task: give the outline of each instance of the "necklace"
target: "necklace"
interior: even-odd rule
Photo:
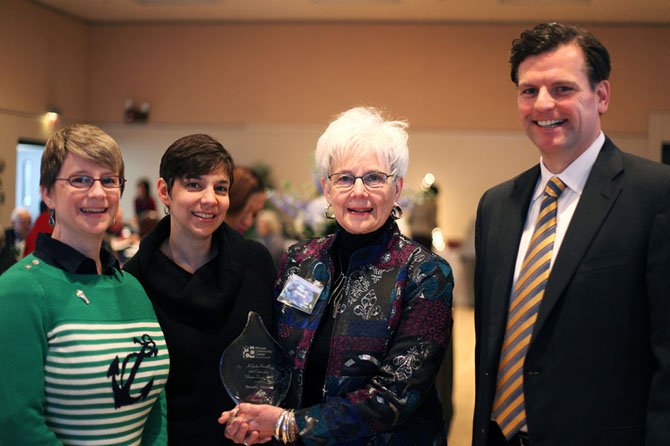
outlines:
[[[340,311],[343,296],[344,286],[347,280],[347,276],[344,272],[342,265],[342,260],[340,255],[338,252],[338,258],[340,269],[340,273],[336,280],[334,281],[333,285],[333,289],[331,295],[331,300],[333,304],[333,308],[332,315],[334,319],[335,319]]]

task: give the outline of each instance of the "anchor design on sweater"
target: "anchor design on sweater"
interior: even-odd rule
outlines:
[[[122,363],[121,370],[119,366],[120,359],[117,355],[110,365],[107,372],[107,378],[112,377],[112,388],[114,396],[115,408],[133,404],[146,398],[152,389],[154,380],[153,378],[143,387],[138,396],[131,396],[131,388],[135,380],[136,375],[144,358],[151,357],[156,357],[158,353],[158,348],[149,334],[143,334],[141,338],[133,337],[133,342],[141,346],[139,352],[131,353],[126,356]],[[131,364],[133,365],[126,378],[126,369]]]

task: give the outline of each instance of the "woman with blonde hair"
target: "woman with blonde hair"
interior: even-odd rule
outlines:
[[[102,247],[105,232],[114,221],[125,182],[123,161],[119,147],[111,137],[94,125],[76,124],[55,132],[47,141],[41,164],[40,189],[53,226],[53,235],[39,234],[35,251],[0,276],[0,350],[5,356],[0,374],[0,445],[110,444],[163,445],[167,443],[164,392],[169,366],[168,354],[163,333],[144,289],[135,278],[122,272],[114,255]]]

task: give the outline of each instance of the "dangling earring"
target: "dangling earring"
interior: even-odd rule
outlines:
[[[113,222],[113,226],[116,225],[117,221],[116,217],[114,217]]]
[[[165,215],[169,215],[170,214],[170,210],[169,206],[165,205],[164,206],[164,213]]]
[[[330,204],[325,208],[324,212],[324,216],[328,219],[334,219],[335,217],[335,215],[331,205]]]
[[[391,213],[391,217],[395,220],[401,219],[403,215],[403,211],[401,207],[396,203],[393,207]]]
[[[49,209],[49,220],[48,222],[51,227],[55,226],[55,210],[53,209]]]

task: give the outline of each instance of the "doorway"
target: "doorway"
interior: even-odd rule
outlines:
[[[20,140],[17,147],[16,184],[15,207],[26,207],[30,212],[34,221],[40,213],[40,205],[41,197],[39,185],[41,158],[44,148],[44,144],[39,142]]]

